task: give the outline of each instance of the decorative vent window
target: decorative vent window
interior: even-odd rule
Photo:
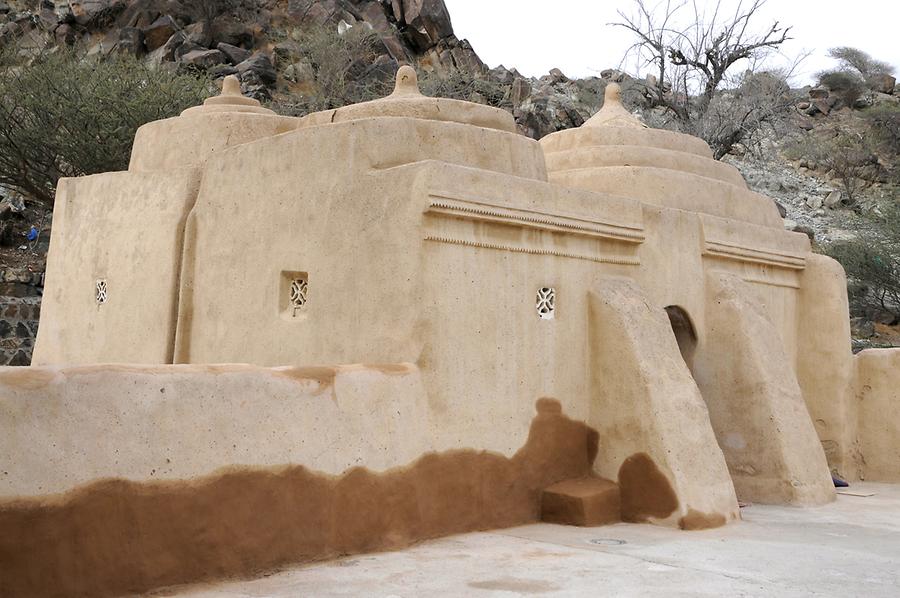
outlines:
[[[295,278],[291,280],[290,289],[290,306],[295,317],[305,306],[307,302],[308,282],[305,278]]]
[[[278,292],[278,311],[280,318],[290,321],[302,321],[307,317],[309,309],[309,277],[307,272],[299,271],[288,271],[284,270],[280,272]]]
[[[544,287],[538,290],[536,298],[536,309],[538,314],[541,319],[554,319],[555,315],[555,304],[556,292],[554,288],[548,287]]]
[[[95,299],[98,305],[106,304],[108,298],[108,294],[107,281],[103,279],[98,279],[95,283]]]

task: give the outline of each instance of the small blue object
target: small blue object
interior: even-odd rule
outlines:
[[[845,481],[835,476],[832,476],[833,483],[836,488],[844,488],[849,486],[849,484]]]
[[[36,240],[39,234],[39,232],[37,228],[33,225],[32,225],[29,232],[27,236],[27,241],[32,241]]]

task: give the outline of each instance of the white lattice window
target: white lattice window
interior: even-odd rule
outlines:
[[[98,305],[101,305],[107,302],[108,296],[108,292],[107,281],[103,279],[98,279],[95,283],[95,299]]]
[[[289,291],[290,293],[289,302],[294,315],[295,315],[306,306],[308,298],[308,281],[304,278],[296,278],[291,280]]]
[[[554,319],[555,315],[555,303],[556,293],[554,288],[548,287],[544,287],[538,290],[536,298],[536,309],[538,314],[541,319]]]

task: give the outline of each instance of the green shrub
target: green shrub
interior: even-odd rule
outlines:
[[[843,105],[852,107],[857,100],[865,94],[867,87],[863,78],[856,73],[847,70],[824,71],[818,75],[819,85],[828,88],[833,95],[840,99]]]
[[[439,97],[480,103],[512,111],[513,107],[510,95],[512,87],[488,78],[480,78],[463,71],[455,71],[444,76],[434,73],[425,72],[420,74],[420,88],[423,94],[434,97]]]
[[[122,55],[86,58],[70,51],[57,50],[40,55],[24,64],[16,64],[14,54],[3,57],[6,68],[0,69],[0,183],[23,194],[27,199],[52,206],[59,177],[69,177],[127,169],[136,128],[148,122],[177,115],[186,108],[201,103],[215,88],[208,80],[159,68],[151,68],[134,58]]]
[[[844,266],[854,292],[850,294],[852,311],[861,315],[872,309],[891,314],[896,318],[900,318],[900,206],[894,201],[881,209],[881,214],[871,215],[866,224],[860,228],[856,239],[831,245],[827,250],[828,254],[838,260]]]
[[[293,31],[290,35],[293,51],[281,59],[302,67],[311,73],[311,77],[303,77],[304,89],[298,93],[292,93],[286,100],[275,103],[270,107],[282,114],[292,116],[302,116],[308,113],[336,108],[351,104],[373,100],[389,93],[392,89],[396,66],[385,64],[383,69],[374,68],[378,57],[377,44],[381,43],[377,34],[363,26],[355,26],[340,35],[334,27],[306,25]]]
[[[842,70],[849,71],[854,71],[864,78],[885,74],[893,74],[894,68],[889,64],[875,59],[867,53],[856,48],[850,47],[837,47],[829,49],[828,53],[829,57],[839,61]]]
[[[885,103],[871,108],[865,112],[864,116],[869,123],[872,132],[884,150],[893,154],[894,162],[900,154],[900,105],[893,105]]]
[[[835,126],[826,128],[804,135],[795,147],[789,147],[785,153],[790,158],[803,157],[816,164],[819,169],[829,173],[839,182],[846,197],[847,203],[852,204],[857,200],[860,192],[869,182],[877,180],[883,171],[877,156],[878,145],[872,135],[848,126]]]

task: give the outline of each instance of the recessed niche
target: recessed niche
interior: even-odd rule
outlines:
[[[554,288],[550,287],[542,287],[537,291],[536,302],[536,308],[538,315],[541,319],[549,320],[555,318],[555,306],[556,292]]]

